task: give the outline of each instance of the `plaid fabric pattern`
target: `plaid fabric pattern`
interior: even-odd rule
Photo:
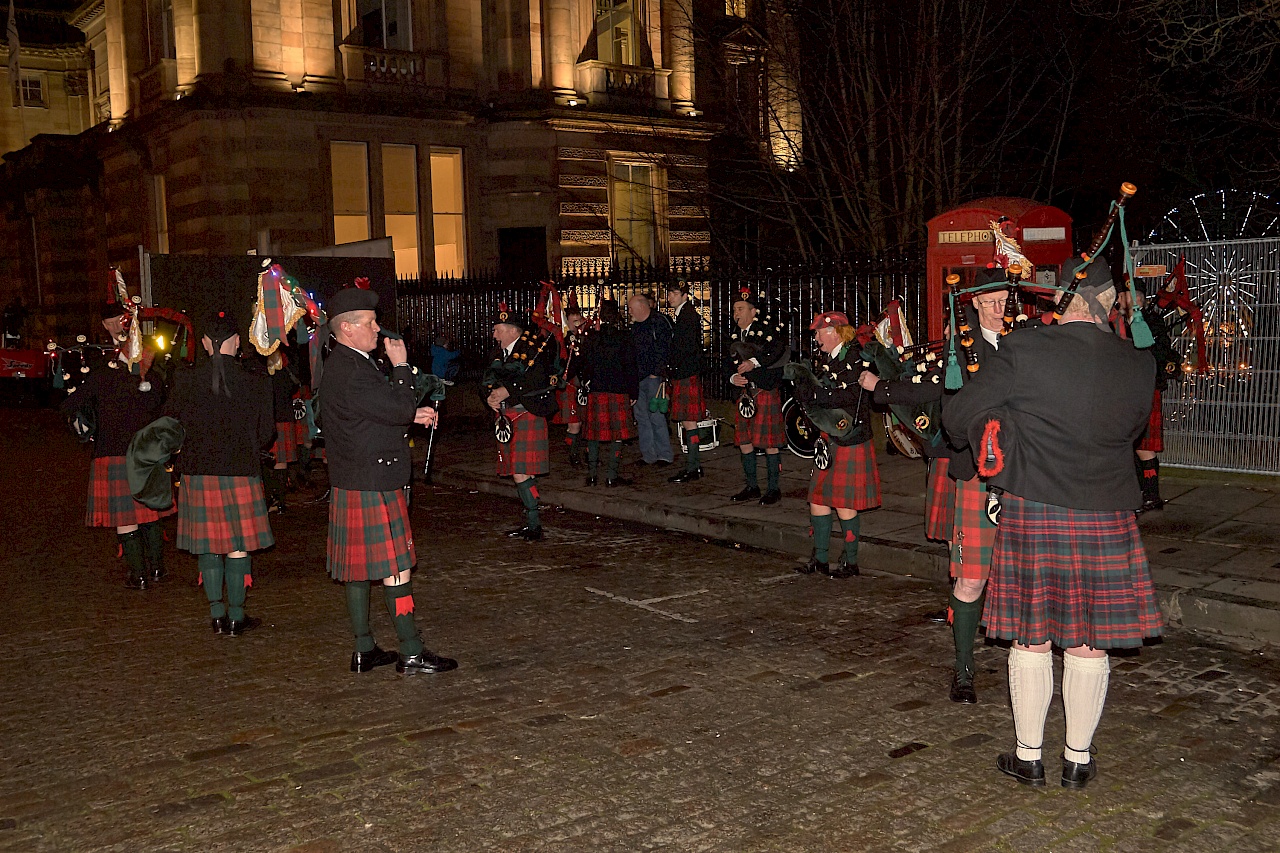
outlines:
[[[546,419],[526,412],[508,413],[508,417],[513,423],[513,437],[511,442],[505,445],[496,442],[498,454],[496,470],[497,475],[504,477],[519,474],[534,476],[550,473],[548,430]]]
[[[781,393],[778,389],[770,390],[759,389],[756,394],[755,400],[757,409],[753,418],[747,419],[737,412],[735,398],[735,440],[738,445],[751,444],[757,447],[770,448],[779,448],[785,446],[786,439],[781,409]]]
[[[551,423],[565,425],[582,423],[577,401],[577,383],[569,383],[556,394],[560,407],[559,411],[554,417]]]
[[[824,471],[815,466],[812,470],[808,501],[819,506],[857,510],[873,509],[881,505],[879,477],[874,448],[871,441],[851,446],[836,445],[824,432],[823,436],[831,447],[831,467]]]
[[[1150,576],[1147,558],[1132,511],[1091,511],[1063,508],[1031,501],[1007,493],[1002,496],[1002,512],[994,549],[984,615],[988,636],[1017,641],[1029,645],[1050,641],[1063,649],[1086,645],[1100,649],[1138,647],[1145,638],[1160,635],[1164,622]]]
[[[351,490],[333,488],[331,492],[326,560],[326,568],[331,577],[341,582],[380,580],[416,566],[417,561],[405,492],[402,488],[384,492]]]
[[[700,377],[696,375],[685,379],[668,380],[669,404],[668,417],[673,422],[697,422],[703,420],[707,410],[703,394]]]
[[[1157,388],[1154,392],[1152,408],[1146,429],[1135,445],[1135,449],[1159,453],[1163,451],[1163,431],[1162,398],[1161,392]]]
[[[593,392],[588,395],[587,417],[585,423],[585,439],[590,440],[603,441],[628,440],[636,437],[637,433],[633,418],[631,402],[626,394],[616,393]]]
[[[125,456],[109,456],[92,459],[85,519],[86,526],[111,528],[152,522],[177,512],[177,507],[159,511],[153,510],[133,499],[128,485]]]
[[[987,580],[997,528],[991,522],[986,513],[988,494],[986,487],[982,480],[976,476],[968,480],[955,481],[954,521],[950,552],[950,575],[955,578]]]
[[[299,447],[306,438],[306,428],[304,422],[293,420],[276,423],[276,438],[272,448],[272,454],[276,462],[294,463],[300,460]]]
[[[180,484],[178,505],[177,548],[193,554],[227,554],[234,551],[255,551],[274,545],[274,538],[270,528],[260,477],[195,475],[182,475]]]
[[[955,496],[955,483],[948,475],[949,459],[942,457],[928,459],[927,489],[925,507],[925,534],[927,538],[939,541],[949,541],[953,533]]]

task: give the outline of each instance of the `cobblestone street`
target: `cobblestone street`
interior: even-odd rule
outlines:
[[[415,585],[416,615],[429,648],[460,660],[457,672],[406,679],[389,667],[358,676],[348,671],[350,645],[342,591],[324,572],[326,504],[294,501],[285,516],[271,516],[278,545],[255,559],[248,611],[265,623],[244,637],[213,636],[193,557],[169,549],[170,578],[147,593],[125,590],[112,534],[81,526],[88,457],[48,412],[0,410],[6,441],[0,633],[8,651],[0,701],[0,846],[2,850],[585,851],[978,851],[1264,851],[1280,849],[1280,669],[1272,651],[1219,645],[1180,630],[1136,656],[1114,658],[1109,699],[1096,739],[1101,776],[1082,793],[1056,786],[1064,718],[1055,698],[1046,732],[1047,790],[1026,789],[995,771],[994,755],[1014,745],[1001,648],[979,648],[978,706],[949,703],[950,631],[922,618],[945,602],[943,586],[885,574],[838,581],[793,573],[795,560],[574,513],[545,510],[546,541],[514,546],[496,532],[518,525],[517,502],[458,489],[418,487],[412,514],[420,563]],[[396,646],[381,597],[374,595],[374,633],[385,648]]]

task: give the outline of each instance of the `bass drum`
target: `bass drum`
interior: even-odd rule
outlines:
[[[792,396],[787,396],[782,405],[782,417],[788,450],[795,455],[804,459],[812,459],[815,451],[815,444],[821,432],[809,421],[798,402]]]
[[[913,459],[919,459],[924,458],[920,438],[915,433],[904,426],[891,414],[885,413],[883,417],[886,434],[891,442],[903,456]]]

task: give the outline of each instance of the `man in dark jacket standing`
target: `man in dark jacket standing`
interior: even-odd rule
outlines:
[[[1155,376],[1154,359],[1112,333],[1106,319],[1116,296],[1106,259],[1098,255],[1086,268],[1086,277],[1058,324],[1009,336],[943,412],[944,425],[954,444],[974,446],[975,461],[992,486],[1003,491],[983,621],[989,637],[1012,641],[1008,673],[1017,747],[997,757],[997,769],[1025,785],[1045,786],[1042,745],[1046,715],[1053,696],[1053,645],[1065,650],[1062,693],[1066,725],[1061,785],[1081,789],[1098,774],[1091,743],[1105,703],[1109,674],[1107,648],[1139,648],[1145,638],[1159,635],[1163,625],[1134,513],[1143,500],[1132,470],[1132,444],[1146,426]],[[1063,266],[1063,279],[1069,281],[1081,262],[1077,258]]]
[[[652,404],[663,381],[662,375],[666,368],[672,335],[671,322],[656,310],[646,295],[638,294],[631,297],[628,302],[638,375],[638,392],[633,409],[638,433],[638,441],[643,462],[648,465],[665,465],[674,461],[665,411],[657,410]]]
[[[319,396],[331,487],[327,557],[329,575],[345,584],[348,613],[356,642],[349,669],[357,673],[394,662],[403,674],[434,673],[455,669],[457,662],[425,650],[415,623],[411,572],[417,563],[406,495],[412,472],[408,433],[411,424],[435,425],[437,412],[430,407],[416,408],[413,375],[403,340],[385,339],[385,351],[392,368],[390,380],[375,366],[369,354],[377,348],[379,327],[376,320],[378,294],[353,286],[335,293],[329,304],[329,325],[336,343],[323,368]],[[369,626],[370,582],[381,580],[385,603],[399,639],[399,655],[378,648]]]
[[[783,379],[783,366],[788,359],[790,351],[786,333],[776,319],[768,315],[761,295],[744,286],[736,297],[732,308],[735,327],[731,337],[731,349],[735,363],[729,382],[744,391],[738,401],[735,430],[745,482],[744,488],[730,498],[734,502],[757,500],[763,505],[777,504],[780,499],[781,448],[786,442],[782,416],[781,386]],[[764,447],[767,473],[766,489],[762,495],[758,484],[756,447]]]
[[[668,416],[683,427],[687,446],[685,471],[668,478],[669,482],[682,483],[700,479],[702,475],[700,464],[700,446],[703,439],[698,423],[703,419],[707,411],[703,395],[700,375],[703,365],[702,325],[697,309],[691,301],[687,281],[675,280],[667,284],[666,296],[668,305],[673,309],[675,318],[665,374],[669,384],[670,402]]]
[[[611,299],[602,300],[599,312],[600,328],[586,337],[582,358],[578,363],[581,376],[590,381],[585,431],[588,444],[588,485],[595,485],[601,442],[607,442],[606,483],[608,487],[633,485],[633,480],[619,476],[618,470],[623,442],[636,436],[632,421],[632,412],[638,391],[636,355],[632,337],[623,326],[617,302]]]

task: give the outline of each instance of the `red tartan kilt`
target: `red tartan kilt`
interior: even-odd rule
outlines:
[[[1002,511],[994,549],[983,621],[989,637],[1011,640],[1030,645],[1051,641],[1062,649],[1087,645],[1099,649],[1139,647],[1145,638],[1161,635],[1164,622],[1153,588],[1146,556],[1133,511],[1080,511],[1030,501],[1006,493],[1001,497]]]
[[[950,577],[978,580],[988,579],[992,552],[997,530],[986,514],[988,494],[985,484],[976,476],[969,480],[955,481],[954,520],[950,552]]]
[[[148,508],[134,499],[129,488],[126,470],[126,457],[122,456],[97,457],[92,461],[88,489],[85,522],[86,526],[111,528],[149,523],[178,512],[175,506],[159,511]]]
[[[416,566],[417,561],[405,490],[399,489],[384,492],[350,490],[333,488],[331,492],[326,556],[327,570],[332,578],[343,582],[380,580]]]
[[[195,475],[182,475],[180,485],[176,548],[195,554],[226,554],[236,551],[256,551],[275,544],[270,527],[260,477]]]
[[[635,438],[637,434],[634,422],[631,402],[626,394],[617,393],[591,392],[588,396],[587,417],[585,423],[585,438],[589,441],[623,441]]]
[[[953,531],[954,520],[955,486],[954,481],[948,476],[949,459],[942,457],[929,459],[928,464],[927,486],[925,506],[925,534],[927,538],[939,541],[949,541]]]
[[[548,474],[550,469],[547,419],[525,412],[507,414],[513,424],[513,438],[507,445],[497,443],[498,454],[496,474],[503,477],[519,474],[534,476]]]
[[[300,460],[299,446],[303,444],[306,436],[305,422],[294,420],[276,423],[276,438],[272,448],[272,454],[276,462],[292,463]]]
[[[1162,398],[1161,392],[1157,389],[1154,393],[1152,407],[1146,429],[1135,445],[1136,450],[1146,451],[1158,453],[1163,451],[1163,431]]]
[[[735,398],[735,413],[736,445],[752,444],[757,447],[772,448],[779,448],[787,444],[781,410],[781,392],[777,390],[761,390],[756,393],[756,414],[749,420],[736,411],[737,402]]]
[[[668,416],[672,422],[698,422],[704,419],[707,411],[701,384],[700,377],[695,375],[684,379],[668,380],[669,405]]]
[[[836,445],[827,434],[822,434],[831,447],[831,467],[825,470],[814,467],[811,473],[811,482],[808,497],[809,503],[828,507],[862,511],[879,507],[881,503],[878,470],[873,443],[869,441],[850,446]]]
[[[577,384],[569,383],[566,387],[557,392],[557,398],[560,408],[554,417],[552,423],[565,425],[582,423],[577,400]]]

